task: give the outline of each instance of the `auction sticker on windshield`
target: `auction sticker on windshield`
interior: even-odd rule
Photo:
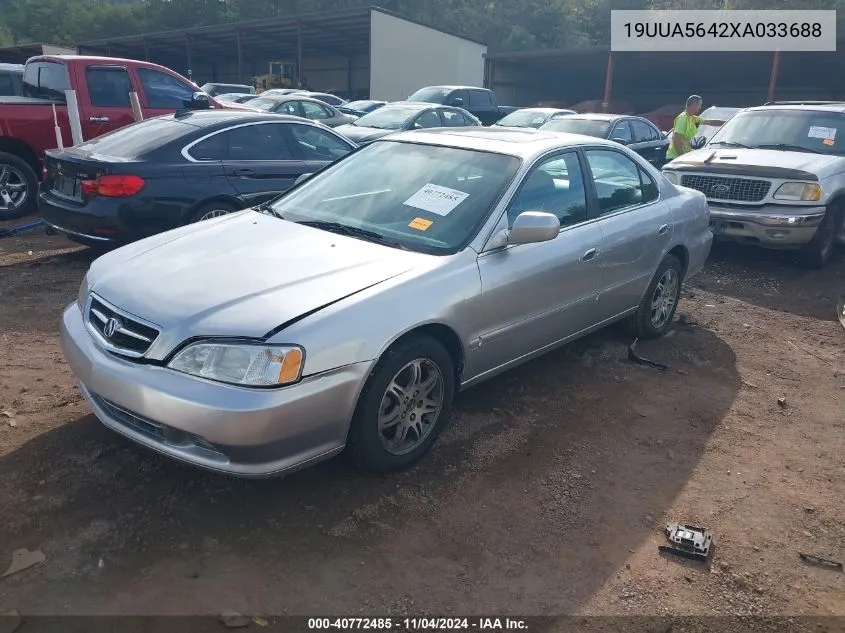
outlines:
[[[409,223],[409,227],[422,231],[426,231],[433,223],[433,221],[422,218],[417,217]]]
[[[810,126],[808,133],[808,138],[816,138],[834,140],[837,132],[836,128],[825,127],[821,126]]]
[[[431,183],[427,183],[403,203],[406,205],[421,209],[442,216],[446,216],[468,197],[468,193]]]

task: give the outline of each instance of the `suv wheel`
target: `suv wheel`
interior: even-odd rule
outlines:
[[[830,261],[835,249],[837,226],[840,212],[837,207],[829,207],[812,240],[802,247],[800,254],[801,261],[805,266],[817,269],[825,267]]]

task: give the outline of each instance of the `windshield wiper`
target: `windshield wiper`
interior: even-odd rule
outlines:
[[[754,146],[755,149],[773,149],[783,151],[795,151],[821,154],[825,154],[822,151],[797,145],[781,143],[775,144],[763,144]]]
[[[254,210],[263,213],[267,213],[276,217],[280,219],[284,219],[284,216],[278,211],[273,208],[272,203],[268,201],[253,207]]]
[[[711,143],[711,146],[722,146],[735,147],[747,149],[751,149],[749,146],[741,143],[728,141],[719,141]]]
[[[310,220],[296,222],[300,224],[347,236],[356,237],[405,250],[409,250],[398,241],[392,240],[381,234],[376,232],[361,228],[330,221]]]

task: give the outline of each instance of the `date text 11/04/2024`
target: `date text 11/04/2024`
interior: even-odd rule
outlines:
[[[523,619],[504,617],[445,618],[429,617],[417,617],[413,618],[309,618],[308,623],[308,630],[330,630],[335,629],[358,630],[380,630],[384,631],[403,630],[413,631],[420,630],[527,630],[527,623]]]

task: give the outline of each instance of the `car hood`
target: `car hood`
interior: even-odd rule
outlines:
[[[369,141],[384,137],[397,130],[387,130],[378,128],[364,127],[353,125],[342,125],[334,129],[350,140],[356,142]]]
[[[664,168],[685,171],[706,171],[716,173],[728,173],[790,179],[814,179],[822,169],[842,157],[828,156],[803,152],[759,149],[725,148],[706,147],[685,154],[668,163]]]
[[[253,211],[247,211],[170,231],[123,247],[96,260],[92,265],[88,280],[90,290],[124,311],[161,326],[170,347],[192,336],[228,336],[263,337],[279,326],[408,271],[432,256],[404,251],[296,224]]]

